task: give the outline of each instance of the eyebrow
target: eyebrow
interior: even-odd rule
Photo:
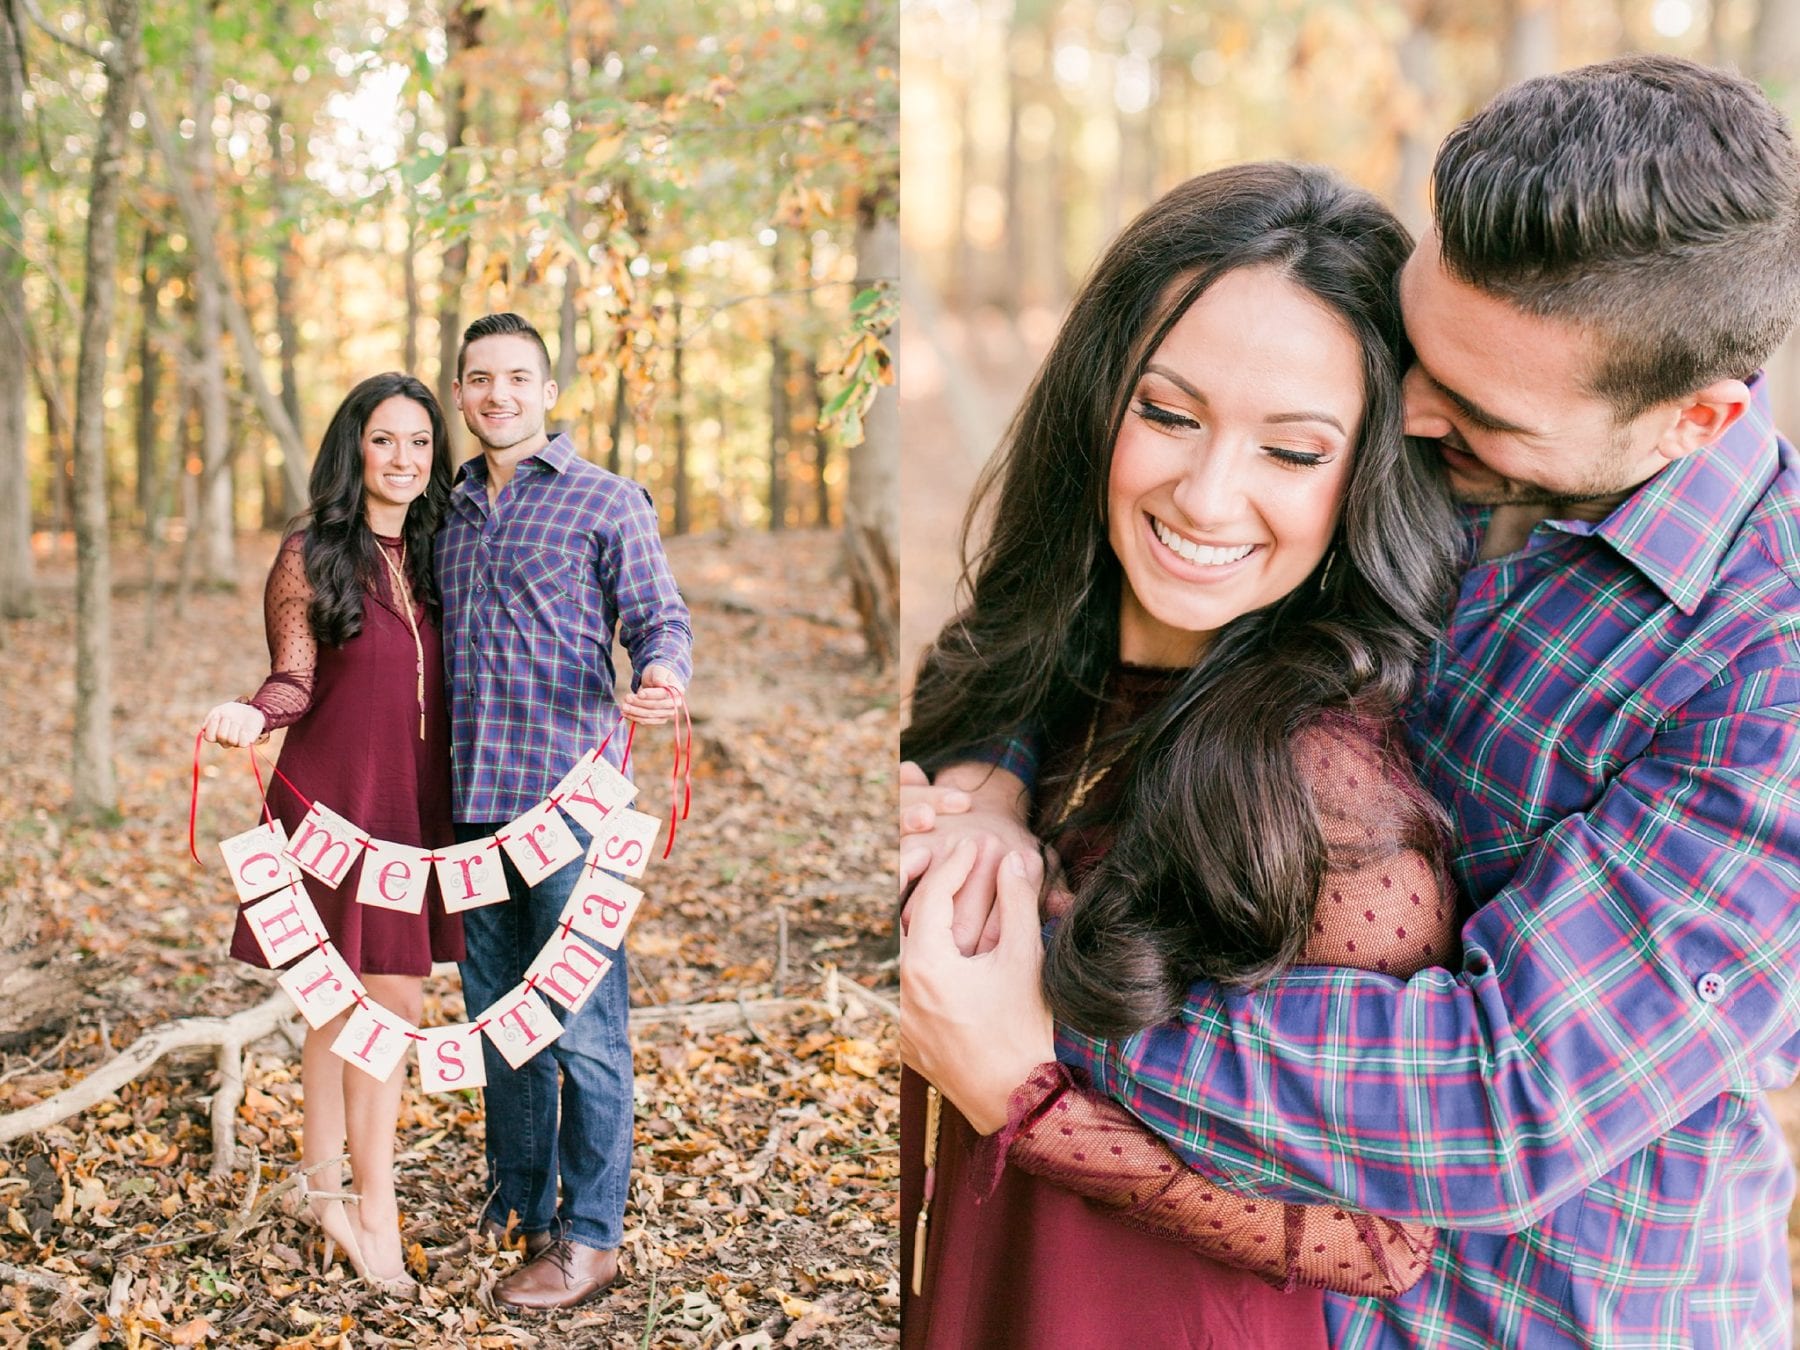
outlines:
[[[1458,408],[1464,415],[1487,430],[1530,437],[1535,437],[1537,433],[1526,427],[1491,413],[1457,391],[1447,386],[1420,361],[1415,354],[1414,360],[1419,369],[1439,393]]]
[[[1336,416],[1328,412],[1311,410],[1298,410],[1269,415],[1263,420],[1267,423],[1280,424],[1305,422],[1329,425],[1343,435],[1349,435]],[[1152,363],[1146,367],[1146,373],[1154,373],[1163,377],[1201,405],[1210,405],[1205,395],[1180,375],[1166,367]]]

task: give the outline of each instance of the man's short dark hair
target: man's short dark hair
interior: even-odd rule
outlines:
[[[457,380],[462,380],[466,353],[470,344],[480,339],[500,335],[518,335],[526,337],[535,343],[542,359],[544,376],[547,381],[551,375],[551,365],[547,347],[540,333],[526,319],[515,313],[503,312],[483,316],[472,322],[464,331],[457,358]]]
[[[1622,420],[1723,378],[1749,379],[1784,337],[1800,308],[1800,158],[1785,118],[1752,83],[1734,74],[1672,57],[1637,55],[1530,80],[1506,90],[1449,136],[1434,162],[1433,205],[1442,265],[1450,275],[1534,315],[1571,322],[1599,336],[1603,351],[1586,380]]]

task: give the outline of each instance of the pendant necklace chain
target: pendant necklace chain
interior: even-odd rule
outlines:
[[[387,567],[393,585],[394,597],[406,620],[415,646],[417,687],[417,697],[419,709],[419,738],[424,741],[426,733],[424,659],[421,633],[414,612],[414,607],[405,573],[406,545],[402,538],[398,565],[390,555],[387,547],[378,540],[377,544],[378,552]]]

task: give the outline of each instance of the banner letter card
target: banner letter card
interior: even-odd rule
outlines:
[[[629,809],[621,809],[611,815],[604,830],[596,833],[587,855],[590,868],[603,869],[633,877],[641,877],[648,866],[650,852],[662,824],[661,818]]]
[[[479,1036],[472,1023],[462,1023],[449,1026],[420,1029],[423,1039],[417,1043],[422,1090],[428,1092],[439,1092],[481,1087],[486,1085],[485,1062]]]
[[[423,908],[431,864],[426,862],[427,849],[372,838],[360,876],[356,898],[360,904],[417,915]]]
[[[578,1012],[610,969],[612,962],[593,948],[577,933],[558,930],[545,945],[526,972],[527,979],[538,990],[552,998],[572,1014]]]
[[[283,853],[306,872],[333,888],[338,886],[354,861],[361,856],[363,835],[359,828],[316,801]]]
[[[351,1006],[362,989],[360,982],[334,947],[328,942],[279,976],[278,982],[288,994],[310,1026],[316,1029],[328,1022],[346,1007]]]
[[[291,860],[282,854],[288,842],[285,830],[279,821],[272,821],[254,829],[221,841],[219,846],[241,902],[250,902],[301,879],[300,873]]]
[[[245,908],[243,917],[271,969],[276,969],[317,946],[328,934],[303,885],[297,881]]]
[[[617,949],[643,897],[643,892],[607,872],[590,867],[585,870],[559,918],[559,924],[567,922],[576,930],[612,949]]]
[[[492,836],[436,850],[436,867],[446,912],[454,913],[507,900],[510,894],[505,878],[500,853]]]
[[[508,823],[502,834],[502,845],[527,885],[534,885],[567,864],[582,856],[582,846],[551,804],[545,801]]]
[[[637,795],[636,785],[603,759],[589,751],[552,794],[560,808],[592,835],[603,832],[614,812],[628,805]],[[585,774],[575,782],[576,775],[585,769]]]
[[[561,1036],[563,1028],[545,1001],[522,982],[480,1014],[485,1032],[508,1063],[515,1069]]]
[[[408,1033],[417,1033],[418,1029],[405,1019],[367,998],[351,1015],[331,1047],[333,1053],[383,1083],[390,1077],[412,1043]]]

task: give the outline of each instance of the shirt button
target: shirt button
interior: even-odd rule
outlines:
[[[1695,988],[1701,1000],[1709,1004],[1716,1004],[1723,999],[1725,992],[1725,981],[1723,976],[1717,972],[1706,972],[1696,982]]]

